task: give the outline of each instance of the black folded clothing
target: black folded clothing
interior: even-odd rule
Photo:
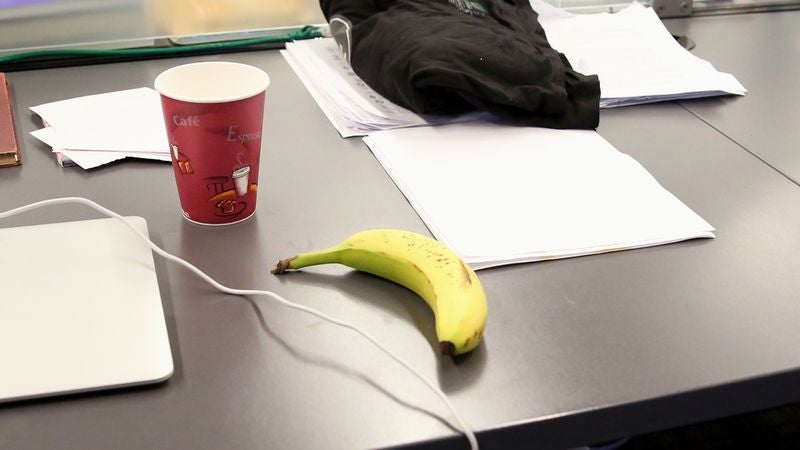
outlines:
[[[525,0],[431,0],[320,0],[323,13],[332,25],[347,23],[348,55],[354,71],[372,88],[393,102],[422,114],[453,114],[477,109],[486,110],[523,124],[553,128],[594,128],[598,125],[600,88],[597,77],[583,75],[573,70],[565,57],[550,47],[537,14]]]

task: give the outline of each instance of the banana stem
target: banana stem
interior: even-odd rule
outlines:
[[[281,274],[291,269],[298,269],[309,266],[339,262],[339,252],[340,248],[338,246],[327,249],[318,251],[302,253],[290,258],[280,260],[270,272],[274,274]]]

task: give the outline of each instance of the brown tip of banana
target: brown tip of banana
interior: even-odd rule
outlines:
[[[281,274],[286,272],[290,268],[291,261],[297,257],[292,257],[286,259],[280,260],[277,264],[271,271],[272,274]]]
[[[439,343],[439,347],[440,353],[446,356],[451,356],[455,355],[456,351],[455,345],[451,342],[447,341],[443,341]]]

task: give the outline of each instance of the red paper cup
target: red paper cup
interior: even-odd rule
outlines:
[[[163,72],[155,80],[155,88],[161,95],[161,101],[179,197],[184,217],[190,221],[206,225],[227,225],[245,220],[255,214],[258,185],[259,163],[266,90],[269,84],[269,76],[258,68],[243,64],[228,62],[201,62],[174,67]]]

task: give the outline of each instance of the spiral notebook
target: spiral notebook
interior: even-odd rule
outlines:
[[[0,353],[0,403],[56,395],[68,394],[154,383],[168,379],[173,372],[173,362],[152,253],[146,243],[118,219],[98,219],[0,229]],[[147,224],[141,217],[129,217],[137,229],[147,235]]]

